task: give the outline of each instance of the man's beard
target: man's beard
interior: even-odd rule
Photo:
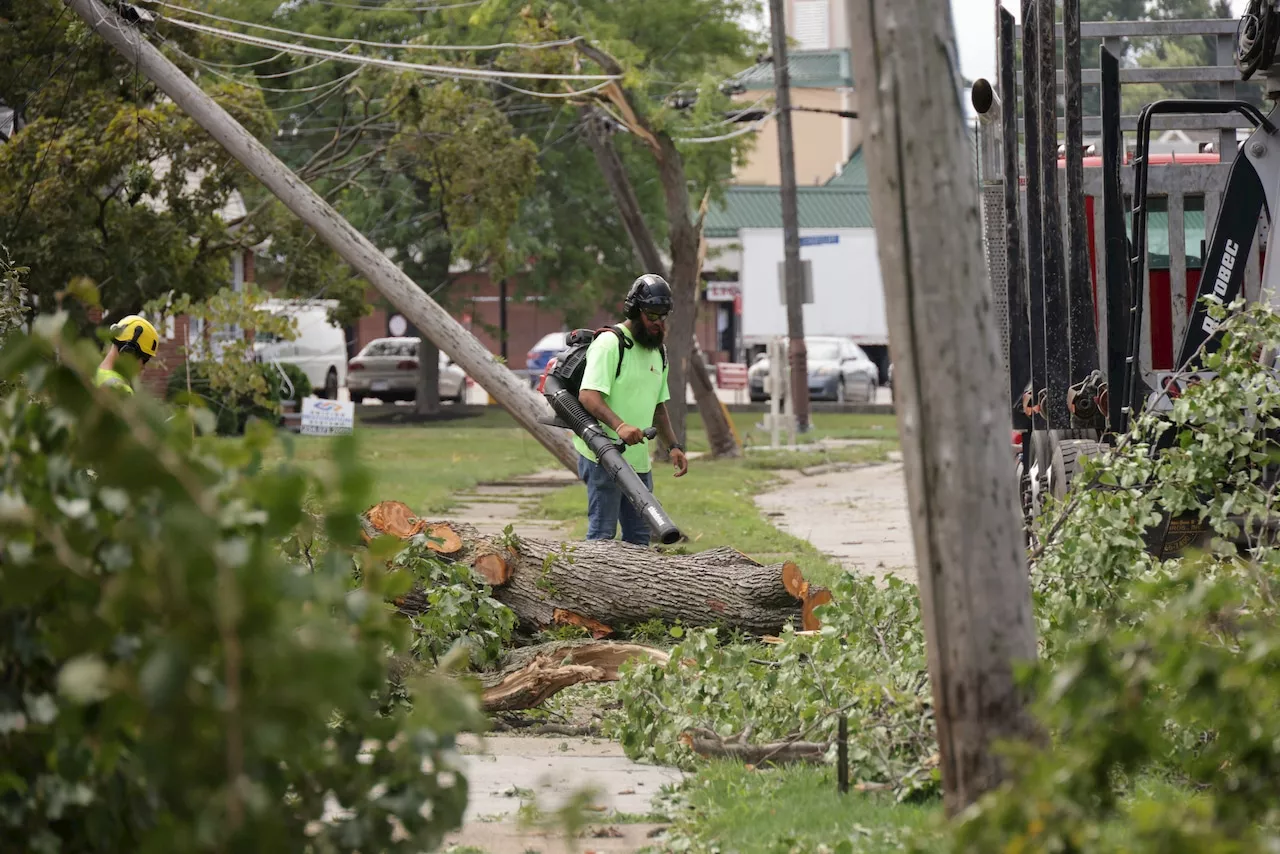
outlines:
[[[639,318],[632,326],[632,332],[638,346],[651,350],[657,349],[663,344],[665,336],[665,330],[660,327],[656,333],[650,332],[643,318]]]

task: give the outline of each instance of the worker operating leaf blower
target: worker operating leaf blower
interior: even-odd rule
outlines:
[[[678,478],[687,471],[687,459],[671,428],[664,403],[668,399],[666,350],[663,344],[666,318],[672,307],[670,286],[659,275],[647,274],[636,280],[626,297],[627,322],[598,330],[578,329],[566,336],[566,348],[546,366],[538,387],[556,415],[543,421],[573,431],[579,456],[579,475],[588,487],[588,539],[612,539],[621,523],[623,540],[646,547],[653,535],[664,544],[673,544],[683,536],[652,493],[651,461],[644,439],[654,439],[661,429],[672,450],[671,457]]]

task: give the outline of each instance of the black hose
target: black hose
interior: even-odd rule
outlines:
[[[544,394],[557,416],[578,436],[584,441],[648,525],[651,531],[663,544],[670,545],[681,539],[682,534],[658,501],[623,456],[619,447],[604,431],[599,422],[584,409],[578,399],[553,374],[548,374],[543,388]]]

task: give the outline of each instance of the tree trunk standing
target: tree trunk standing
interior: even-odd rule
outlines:
[[[584,138],[590,147],[618,208],[638,261],[646,272],[656,272],[668,279],[674,290],[676,286],[674,274],[668,272],[657,243],[642,214],[639,203],[624,166],[604,126],[592,111],[585,107],[580,110],[581,120],[585,126]],[[717,397],[714,384],[705,368],[694,330],[694,317],[689,319],[689,338],[692,359],[688,363],[688,377],[706,431],[713,456],[737,457],[740,449],[727,413]],[[680,405],[669,403],[668,410],[678,437],[685,438],[685,396],[676,392],[678,388],[673,366],[669,386],[672,399],[678,398]],[[696,284],[700,273],[700,265],[697,258],[697,228],[695,232],[692,312],[696,312],[697,302]],[[668,331],[668,351],[674,365],[672,346],[676,333],[674,316]],[[676,424],[678,409],[680,424]]]
[[[781,184],[781,207],[784,237],[784,272],[789,345],[788,350],[791,375],[792,403],[796,426],[799,432],[807,432],[809,425],[809,403],[807,375],[807,356],[804,338],[803,308],[805,291],[799,250],[798,209],[791,115],[789,73],[783,0],[770,0],[772,54],[777,110],[777,127]]]
[[[416,376],[415,413],[424,416],[437,415],[441,412],[439,378],[439,348],[426,337],[422,337],[418,349],[418,367]],[[424,290],[437,292],[442,284],[447,293],[450,276],[449,268],[452,257],[452,243],[447,233],[441,232],[431,239],[424,258]],[[419,180],[415,181],[421,198],[428,199],[431,195],[431,186]]]
[[[674,297],[674,306],[668,322],[667,346],[668,352],[670,399],[668,409],[674,431],[679,441],[686,442],[686,399],[692,346],[698,303],[700,272],[698,265],[699,234],[691,222],[689,197],[682,159],[672,140],[664,133],[659,135],[659,172],[663,187],[668,217],[668,236],[671,260],[670,282]]]
[[[267,188],[426,335],[504,406],[514,418],[567,468],[575,473],[578,457],[565,431],[541,424],[538,419],[550,413],[544,399],[493,358],[492,354],[376,247],[124,20],[97,0],[66,0],[66,4],[93,30],[155,84]]]
[[[1029,588],[1008,439],[1009,414],[994,378],[1001,376],[999,341],[979,235],[978,197],[958,94],[961,85],[948,0],[846,0],[855,78],[862,81],[860,109],[867,131],[868,174],[895,361],[895,399],[902,440],[947,811],[953,815],[1000,782],[1004,772],[991,748],[996,740],[1033,738],[1036,730],[1013,680],[1014,663],[1036,658]]]
[[[421,415],[435,415],[440,413],[441,409],[439,389],[439,349],[428,339],[422,338],[418,347],[418,365],[415,398],[415,413]]]

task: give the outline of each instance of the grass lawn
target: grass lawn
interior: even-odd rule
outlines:
[[[372,469],[375,479],[374,497],[378,500],[401,500],[418,513],[441,514],[457,503],[454,496],[481,483],[539,471],[557,465],[549,453],[504,411],[495,407],[479,416],[414,427],[382,427],[358,426],[355,432],[362,461]],[[294,436],[283,441],[293,441],[295,459],[321,466],[330,458],[330,438]],[[283,446],[276,448],[276,458],[284,456]]]
[[[897,804],[889,793],[853,793],[842,795],[836,789],[835,769],[798,766],[760,771],[752,770],[739,763],[721,761],[708,763],[685,785],[669,838],[690,840],[693,850],[713,849],[742,854],[767,854],[824,850],[878,854],[905,850],[907,840],[938,826],[943,814],[940,800],[919,804]]]

